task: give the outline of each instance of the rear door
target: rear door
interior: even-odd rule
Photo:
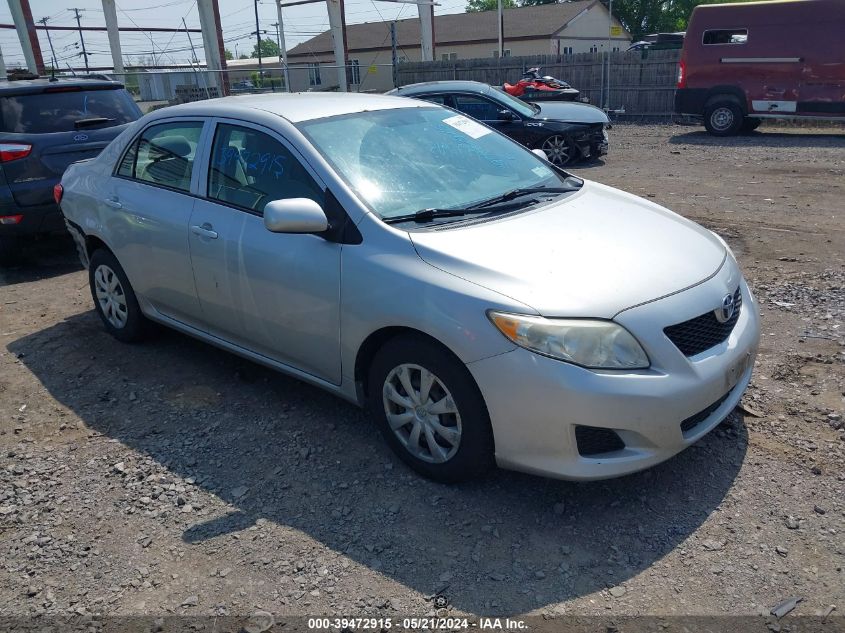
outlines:
[[[22,207],[53,204],[52,188],[60,179],[64,171],[71,163],[94,157],[129,124],[140,116],[140,111],[124,88],[110,88],[86,89],[82,87],[57,85],[45,88],[42,92],[4,96],[0,93],[0,144],[17,149],[21,157],[3,161],[0,165],[15,203]]]
[[[100,199],[101,217],[106,218],[112,248],[126,271],[136,293],[143,297],[160,313],[177,321],[200,328],[202,318],[191,267],[189,248],[189,222],[199,181],[195,165],[198,148],[202,145],[206,122],[199,118],[180,118],[153,122],[127,147]]]
[[[270,233],[263,224],[263,209],[269,201],[292,198],[311,198],[325,207],[325,187],[291,144],[273,130],[241,121],[218,119],[209,158],[202,160],[208,174],[203,176],[204,198],[196,201],[190,221],[190,249],[197,291],[209,333],[335,384],[340,384],[340,267],[341,245],[315,235]]]

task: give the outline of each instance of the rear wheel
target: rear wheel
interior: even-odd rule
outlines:
[[[149,323],[140,310],[137,299],[125,273],[114,255],[107,250],[99,249],[91,257],[89,265],[89,281],[95,308],[109,333],[122,342],[134,342],[140,340],[145,333]]]
[[[738,134],[743,124],[743,113],[741,108],[737,102],[730,100],[718,100],[707,106],[705,112],[704,123],[707,130],[710,134],[721,137],[734,135]]]
[[[579,153],[575,144],[569,136],[565,135],[553,135],[548,137],[541,143],[540,147],[550,162],[558,166],[564,166],[574,161],[577,157]]]
[[[370,410],[388,444],[401,459],[419,473],[436,481],[453,482],[468,480],[481,474],[493,464],[493,439],[489,418],[483,398],[469,372],[457,359],[434,343],[421,338],[409,336],[390,339],[376,355],[370,368],[368,385]]]

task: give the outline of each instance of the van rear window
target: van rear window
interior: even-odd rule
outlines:
[[[703,39],[703,44],[707,45],[726,44],[746,44],[748,33],[747,29],[721,29],[719,30],[708,30],[704,32]]]
[[[84,129],[94,129],[122,125],[133,121],[140,117],[141,113],[129,94],[123,89],[107,89],[87,90],[83,89],[0,97],[0,132],[13,133],[45,133],[66,132]]]

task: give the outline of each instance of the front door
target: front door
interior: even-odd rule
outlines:
[[[263,209],[270,200],[305,197],[324,204],[324,189],[298,155],[278,134],[259,126],[218,120],[207,164],[204,198],[196,201],[189,224],[191,258],[199,298],[208,330],[214,335],[335,384],[340,384],[340,362],[339,319],[341,246],[315,235],[270,233],[263,225]]]
[[[455,109],[471,117],[488,125],[519,142],[524,142],[524,128],[522,118],[511,109],[484,97],[466,94],[454,94],[452,97]]]

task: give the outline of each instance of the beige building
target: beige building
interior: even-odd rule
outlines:
[[[609,12],[599,0],[577,0],[566,2],[504,10],[504,56],[575,54],[608,50],[625,50],[631,42],[631,35],[613,18],[613,36],[609,39]],[[371,22],[347,25],[350,90],[365,91],[385,91],[393,88],[392,56],[390,22]],[[435,60],[442,61],[498,57],[497,11],[443,15],[434,17]],[[331,34],[327,31],[287,51],[291,88],[296,91],[337,89],[337,76]],[[398,61],[421,61],[419,18],[396,20]],[[227,62],[235,82],[242,71],[254,72],[257,67],[256,59]],[[273,77],[279,75],[279,63],[274,59],[264,67],[271,68]]]

